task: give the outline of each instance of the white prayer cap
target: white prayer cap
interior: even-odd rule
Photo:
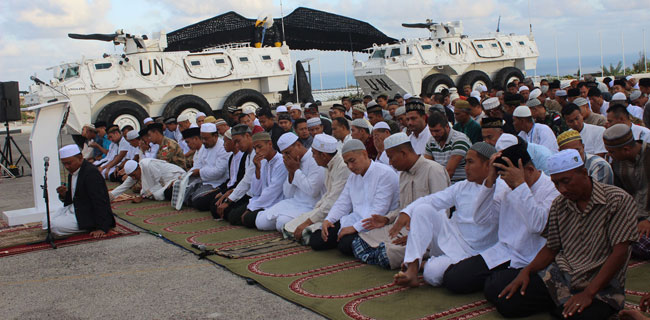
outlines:
[[[577,97],[579,98],[574,99],[573,103],[578,106],[581,106],[586,105],[590,102],[588,100],[582,97]]]
[[[288,102],[284,105],[289,109],[291,109],[291,106],[293,106],[293,103],[292,102]]]
[[[306,103],[305,103],[304,107],[305,109],[309,108],[312,104],[313,103],[308,102]]]
[[[529,95],[529,99],[533,99],[537,98],[542,94],[542,90],[538,88],[537,88],[533,90],[532,90]]]
[[[475,91],[471,91],[470,96],[471,97],[480,98],[480,93],[478,91],[474,90]]]
[[[71,144],[65,146],[60,149],[59,148],[59,153],[60,159],[62,159],[72,157],[80,154],[81,152],[80,148],[75,144]]]
[[[459,94],[457,93],[451,93],[450,96],[450,101],[453,102],[455,100],[460,98]],[[477,98],[479,98],[478,96]]]
[[[139,137],[139,133],[135,130],[132,130],[127,133],[126,138],[127,141],[131,141]]]
[[[190,118],[189,114],[182,114],[177,117],[177,122],[190,121],[191,118]]]
[[[200,132],[205,133],[212,133],[217,132],[216,125],[212,123],[203,123],[200,128]]]
[[[601,93],[603,92],[607,92],[608,90],[608,89],[607,85],[601,82],[599,82],[597,86],[597,87]]]
[[[523,91],[530,91],[530,90],[527,86],[523,85],[525,86],[521,86],[518,90],[518,93],[521,93]]]
[[[362,150],[366,150],[365,146],[364,145],[360,140],[354,139],[350,139],[343,145],[342,150],[342,154],[344,154],[353,151]]]
[[[154,122],[153,118],[149,117],[148,117],[144,119],[143,122],[145,124],[149,123],[150,122]]]
[[[200,126],[196,125],[198,124],[192,123],[189,128],[197,128]]]
[[[566,97],[567,95],[567,91],[565,90],[557,90],[555,94],[555,96],[560,97]]]
[[[276,109],[276,112],[288,112],[288,110],[286,106],[282,105],[280,107],[279,105]]]
[[[482,104],[485,110],[491,110],[497,108],[500,104],[499,99],[495,97],[493,97],[485,100]]]
[[[377,102],[373,100],[371,100],[366,106],[366,108],[369,108],[377,105]]]
[[[215,123],[214,121],[214,125],[217,126],[223,125],[227,125],[227,122],[226,121],[222,119],[218,119]]]
[[[300,105],[296,104],[297,105],[291,105],[290,110],[297,110],[302,111],[302,107],[301,109]]]
[[[225,137],[229,139],[232,140],[232,129],[228,129],[224,134],[224,138]]]
[[[571,86],[570,82],[562,82],[560,86],[560,89],[566,89],[570,87]]]
[[[356,119],[351,122],[352,127],[353,126],[355,126],[361,128],[365,128],[369,130],[370,131],[372,130],[372,126],[369,124],[367,120],[363,119]]]
[[[287,132],[280,136],[277,142],[278,147],[280,152],[282,152],[287,148],[294,144],[298,139],[298,136],[292,132]]]
[[[388,137],[384,140],[384,148],[387,150],[402,144],[406,143],[410,143],[410,139],[409,138],[405,133],[401,132],[392,135]]]
[[[458,91],[458,89],[456,87],[452,87],[448,89],[449,91],[449,93],[457,93]]]
[[[200,117],[206,117],[206,114],[202,112],[198,112],[196,115],[196,119],[198,119]]]
[[[413,97],[410,93],[405,93],[403,97],[404,100],[407,100]]]
[[[625,80],[628,81],[632,79],[633,79],[633,77],[628,75],[628,76],[625,77]]]
[[[380,121],[373,126],[373,130],[378,129],[385,129],[390,131],[390,127],[389,126],[386,122],[382,121]]]
[[[337,140],[333,137],[329,135],[325,134],[317,134],[314,138],[311,147],[316,150],[325,153],[333,153],[337,151],[338,144]]]
[[[320,125],[322,125],[322,122],[320,118],[319,117],[315,117],[307,120],[307,126],[308,128],[313,127]]]
[[[539,99],[529,99],[526,104],[526,106],[528,106],[530,108],[536,107],[542,105]]]
[[[487,92],[488,90],[486,86],[484,85],[480,85],[479,89],[478,87],[479,91],[480,92]]]
[[[395,112],[395,116],[397,117],[405,114],[406,112],[406,108],[403,106],[401,106],[397,108]]]
[[[614,80],[611,80],[609,83],[609,87],[613,87],[614,85]]]
[[[572,170],[576,168],[583,167],[584,165],[582,158],[578,151],[574,149],[566,149],[554,154],[548,158],[547,163],[547,171],[549,175],[556,174]]]
[[[612,96],[611,101],[620,100],[624,101],[627,100],[627,99],[624,93],[619,92],[617,93],[616,93]]]
[[[518,141],[517,137],[511,134],[510,134],[505,133],[500,136],[495,145],[495,147],[497,151],[501,151],[507,149],[507,148],[517,144],[519,142]]]
[[[130,175],[132,173],[137,169],[138,165],[139,164],[135,161],[133,160],[129,160],[125,163],[124,168],[124,170],[126,175]]]
[[[524,118],[533,116],[532,115],[532,114],[529,107],[527,106],[519,106],[514,110],[513,115],[513,117]]]
[[[242,113],[245,114],[254,114],[256,110],[254,106],[245,106],[243,107],[242,108]]]
[[[642,93],[641,92],[640,90],[635,90],[630,93],[630,100],[632,101],[636,100],[640,98]]]

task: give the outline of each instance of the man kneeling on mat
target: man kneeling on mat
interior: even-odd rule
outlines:
[[[147,158],[140,160],[139,163],[133,160],[128,160],[124,166],[124,172],[128,177],[122,184],[110,192],[111,200],[119,196],[138,182],[141,182],[141,190],[138,196],[131,201],[137,203],[142,202],[142,198],[147,198],[160,201],[165,200],[170,200],[172,196],[172,186],[173,182],[179,179],[186,172],[177,165],[158,159]]]

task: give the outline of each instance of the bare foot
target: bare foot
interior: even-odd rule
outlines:
[[[417,266],[417,262],[412,262],[408,267],[406,271],[401,271],[394,276],[395,283],[401,286],[408,287],[419,287],[420,283],[419,283]]]
[[[143,200],[143,198],[139,196],[134,198],[130,201],[133,203],[141,203]]]
[[[645,320],[650,319],[650,318],[646,317],[643,313],[637,310],[626,309],[619,312],[619,315],[620,319],[629,320]]]

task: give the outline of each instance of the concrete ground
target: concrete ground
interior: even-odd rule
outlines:
[[[0,319],[231,319],[322,319],[318,314],[289,302],[255,285],[247,285],[245,280],[210,262],[197,260],[196,256],[146,233],[137,235],[30,253],[0,258]],[[30,175],[13,180],[9,179],[0,179],[0,211],[29,207],[33,206]],[[16,140],[24,152],[28,152],[29,133],[15,135]],[[71,143],[70,137],[65,137],[64,144]],[[137,227],[123,223],[140,231]]]

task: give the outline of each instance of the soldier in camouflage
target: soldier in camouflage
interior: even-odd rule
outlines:
[[[162,124],[155,123],[157,124],[152,124],[147,127],[149,141],[159,145],[158,151],[156,155],[156,159],[163,160],[176,165],[187,171],[187,167],[186,160],[183,152],[179,144],[175,140],[168,138],[163,135],[163,128]]]
[[[546,109],[545,105],[541,103],[538,99],[532,99],[527,102],[527,106],[531,109],[531,111],[533,118],[536,123],[544,124],[551,128],[556,136],[569,129],[561,115],[555,111],[549,110]]]

